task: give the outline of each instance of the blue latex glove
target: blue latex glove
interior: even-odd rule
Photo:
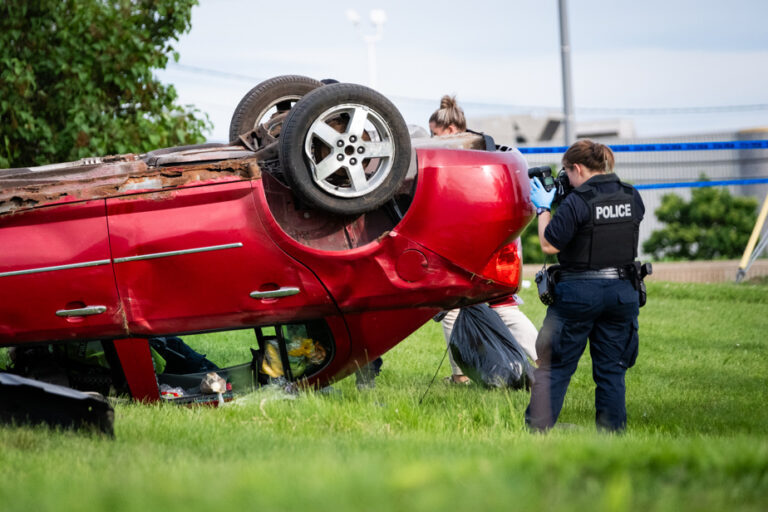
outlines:
[[[553,187],[550,191],[546,191],[543,185],[537,177],[535,177],[530,180],[531,184],[530,199],[537,208],[550,208],[556,192],[556,188]]]

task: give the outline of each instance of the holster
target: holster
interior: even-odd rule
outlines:
[[[553,265],[548,268],[545,266],[535,274],[535,281],[537,284],[538,294],[542,303],[548,306],[553,304],[555,301],[555,286],[560,269],[560,265]]]
[[[629,277],[634,288],[638,291],[639,307],[643,307],[647,301],[647,294],[646,287],[644,283],[644,278],[648,275],[652,274],[652,266],[651,262],[643,263],[636,261],[628,266]]]

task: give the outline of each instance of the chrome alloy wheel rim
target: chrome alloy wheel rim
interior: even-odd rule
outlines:
[[[353,198],[363,196],[378,188],[390,173],[396,152],[393,135],[389,126],[377,112],[364,105],[349,103],[335,106],[323,112],[310,127],[305,138],[304,152],[310,163],[314,183],[330,195],[342,198]]]

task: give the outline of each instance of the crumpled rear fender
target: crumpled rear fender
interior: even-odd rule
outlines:
[[[421,149],[417,151],[419,167],[419,182],[413,202],[405,217],[395,229],[398,234],[417,241],[433,252],[472,273],[481,274],[493,255],[505,245],[517,238],[535,215],[535,210],[529,199],[530,186],[527,176],[527,163],[517,150],[505,152]]]

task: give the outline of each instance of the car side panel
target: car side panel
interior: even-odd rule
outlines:
[[[349,326],[352,351],[349,365],[342,373],[349,371],[355,364],[383,353],[416,329],[438,311],[480,302],[516,292],[516,285],[505,284],[483,277],[480,273],[493,259],[495,252],[518,235],[530,218],[524,215],[527,195],[523,201],[519,185],[510,175],[508,160],[500,159],[498,164],[485,169],[482,165],[468,166],[478,177],[468,173],[466,183],[455,183],[449,174],[452,170],[437,166],[424,170],[419,176],[417,189],[412,205],[401,222],[392,230],[384,233],[372,242],[350,250],[323,250],[305,245],[284,232],[272,214],[263,189],[254,189],[258,211],[270,236],[288,253],[311,268],[332,294]],[[439,194],[446,197],[453,208],[435,206]],[[488,226],[477,215],[470,212],[477,207],[487,216]],[[460,215],[474,215],[472,222],[466,222]],[[422,202],[439,209],[433,213]],[[459,187],[455,194],[445,187]],[[453,228],[453,233],[434,233]],[[484,155],[488,152],[470,152]],[[444,253],[439,254],[433,246]]]
[[[262,190],[257,189],[254,194],[267,229],[278,245],[297,260],[302,262],[315,273],[327,288],[343,313],[426,306],[441,307],[454,307],[461,304],[482,301],[489,296],[499,296],[505,288],[472,275],[417,243],[392,231],[382,236],[376,241],[355,249],[336,251],[325,251],[305,246],[287,235],[275,221],[271,214]]]
[[[185,333],[242,328],[268,323],[292,321],[339,313],[329,295],[314,275],[279,249],[265,233],[254,207],[250,181],[237,182],[138,195],[106,201],[117,285],[125,308],[130,333],[134,335]],[[251,293],[294,288],[295,294],[281,297],[252,298]]]
[[[379,236],[375,241],[354,249],[330,251],[306,246],[285,233],[274,219],[262,189],[254,192],[257,208],[269,233],[282,249],[312,269],[329,290],[344,314],[370,310],[423,307],[449,308],[482,301],[516,291],[516,287],[494,282],[480,275],[495,253],[519,234],[530,219],[525,213],[529,201],[521,183],[514,175],[518,171],[509,167],[516,160],[513,155],[500,157],[488,152],[457,150],[431,150],[436,153],[424,159],[433,164],[420,171],[414,200],[405,216],[395,228]],[[457,181],[453,174],[461,173],[464,179]]]
[[[106,212],[104,199],[35,209],[17,214],[0,216],[0,327],[0,344],[14,344],[22,342],[68,340],[118,336],[125,334],[124,321],[112,271],[107,233]],[[89,307],[96,308],[81,316],[64,316]]]

